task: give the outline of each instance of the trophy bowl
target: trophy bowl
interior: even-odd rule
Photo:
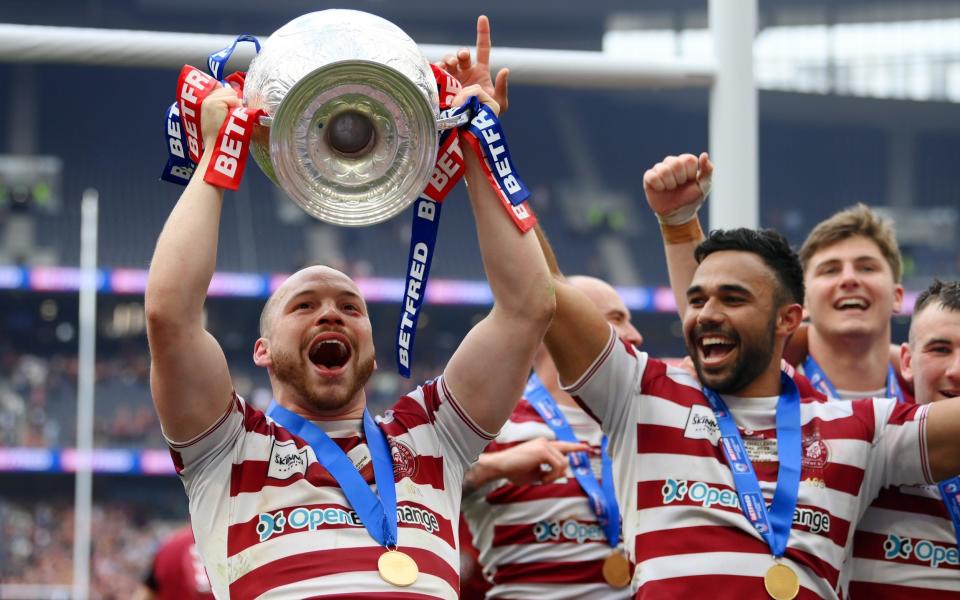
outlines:
[[[246,106],[263,109],[266,114],[254,128],[251,151],[262,170],[311,216],[327,222],[347,226],[363,226],[387,220],[411,204],[424,189],[433,170],[438,148],[439,97],[431,66],[410,37],[392,23],[374,15],[356,10],[334,9],[305,14],[281,27],[268,38],[250,65],[243,88]]]

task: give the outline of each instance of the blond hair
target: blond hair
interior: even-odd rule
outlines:
[[[893,225],[889,219],[882,218],[862,202],[833,215],[820,223],[813,229],[804,242],[798,254],[805,272],[811,259],[818,251],[854,236],[862,236],[874,242],[890,267],[895,282],[900,284],[902,273],[902,260]]]

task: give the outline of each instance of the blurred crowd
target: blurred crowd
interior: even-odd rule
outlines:
[[[12,501],[0,498],[0,534],[3,538],[0,548],[0,584],[69,585],[72,580],[72,565],[74,514],[72,502],[66,500],[47,502]],[[94,505],[92,515],[91,598],[100,600],[129,599],[144,576],[159,542],[184,522],[176,519],[155,519],[146,515],[150,512],[129,503],[112,502]]]

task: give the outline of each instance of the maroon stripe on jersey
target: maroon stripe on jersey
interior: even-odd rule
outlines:
[[[583,490],[575,478],[568,478],[563,481],[545,485],[541,484],[523,485],[506,484],[490,492],[486,497],[487,502],[494,505],[507,504],[518,502],[560,498],[585,497]]]
[[[935,548],[939,547],[944,554],[938,556],[939,563],[936,568],[938,572],[942,574],[947,570],[954,572],[960,571],[960,565],[948,564],[946,553],[952,554],[952,559],[956,560],[956,543],[953,539],[949,541],[939,540],[926,540],[917,537],[903,538],[905,544],[901,549],[902,555],[891,558],[886,557],[888,535],[858,530],[855,535],[854,541],[855,549],[854,553],[857,558],[870,559],[885,561],[890,564],[907,564],[925,567],[933,569],[933,564]],[[926,561],[917,557],[918,553],[927,556]],[[928,542],[921,548],[917,548],[917,544],[924,541]],[[906,559],[902,554],[910,553]]]
[[[434,517],[435,523],[431,520],[431,523],[420,524],[415,521],[411,523],[409,518],[405,519],[400,519],[400,515],[398,515],[398,527],[424,530],[443,540],[452,548],[456,548],[456,541],[454,535],[454,528],[451,522],[439,513],[421,504],[409,501],[399,501],[398,506],[398,513],[403,509],[407,509],[405,513],[410,509],[415,509],[414,513],[421,511],[428,513]],[[440,528],[431,532],[430,529],[438,527]],[[416,514],[412,515],[416,518]]]
[[[944,504],[941,499],[917,495],[904,492],[897,488],[883,488],[876,500],[871,504],[871,508],[878,508],[925,515],[930,515],[950,519],[949,515]]]
[[[766,542],[753,536],[745,530],[726,526],[695,526],[684,528],[679,536],[677,528],[646,533],[636,536],[634,542],[637,563],[642,570],[642,562],[655,558],[670,557],[674,560],[683,560],[682,556],[687,554],[720,552],[739,553],[754,553],[769,557],[770,550]],[[828,562],[809,553],[788,547],[785,555],[790,559],[807,567],[812,571],[829,582],[831,587],[835,586],[840,572]]]
[[[614,348],[617,338],[614,334],[611,328],[609,339],[604,349],[595,359],[593,363],[584,374],[582,374],[576,383],[566,390],[570,395],[575,395],[575,392],[588,382],[606,361]],[[631,355],[634,352],[630,351]]]
[[[255,598],[273,589],[295,582],[345,572],[366,572],[371,581],[380,581],[377,571],[377,559],[386,550],[378,546],[331,549],[303,553],[279,559],[251,570],[229,585],[230,596],[236,598]],[[459,589],[459,575],[452,567],[436,554],[419,548],[403,547],[402,551],[414,559],[421,573],[433,575],[444,580],[455,590]],[[362,590],[349,590],[353,597],[366,597]],[[398,598],[407,598],[397,591]]]
[[[663,400],[689,408],[695,405],[705,406],[709,408],[709,404],[701,391],[694,387],[676,382],[668,376],[667,371],[668,367],[666,363],[655,359],[648,359],[647,365],[642,378],[641,387],[643,394],[655,396]]]
[[[576,541],[576,537],[557,537],[553,539],[538,539],[535,530],[541,524],[528,523],[524,524],[495,525],[492,543],[492,547],[498,547],[522,544],[568,544]],[[602,531],[596,520],[590,521],[571,519],[564,519],[559,522],[553,520],[552,524],[557,524],[559,534],[563,533],[560,529],[568,523],[573,523],[594,529],[598,533]],[[610,548],[605,540],[594,540],[586,539],[580,542],[580,547],[585,548],[590,547],[596,544],[601,544],[605,547]]]
[[[174,464],[176,473],[180,475],[184,469],[184,465],[182,457],[180,453],[172,448],[169,448],[170,455]]]
[[[315,487],[339,487],[339,483],[334,478],[320,463],[314,461],[308,464],[305,477],[303,473],[295,473],[285,479],[268,478],[269,461],[246,460],[241,463],[231,465],[231,498],[241,493],[254,493],[259,492],[265,487],[286,487],[304,479]],[[368,484],[373,484],[375,479],[371,461],[360,469],[360,474]]]
[[[498,565],[493,576],[493,582],[497,585],[503,585],[512,583],[535,584],[582,584],[605,583],[602,573],[603,559],[593,561],[559,562],[527,562]]]
[[[703,498],[694,501],[690,497],[690,489],[696,485],[706,485],[696,481],[680,480],[676,481],[686,487],[682,490],[672,489],[663,479],[658,481],[643,481],[637,482],[637,509],[661,507],[665,505],[667,495],[672,496],[668,506],[691,506],[707,510],[704,506],[705,502]],[[708,510],[721,510],[737,514],[742,514],[738,504],[737,495],[735,489],[729,486],[713,483],[708,486],[713,489],[725,494],[723,498],[718,497],[712,500],[713,503]],[[725,504],[720,504],[721,499]]]
[[[647,582],[637,592],[633,600],[658,600],[680,598],[720,597],[721,593],[723,598],[751,599],[767,598],[762,578],[718,574],[714,575],[689,576],[678,578],[664,579]],[[819,595],[801,586],[795,600],[821,600]]]
[[[508,420],[513,423],[536,422],[544,422],[542,418],[533,406],[525,399],[521,398],[518,402]]]
[[[438,457],[422,455],[414,455],[412,458],[413,464],[412,473],[408,473],[404,470],[400,470],[401,466],[395,463],[394,468],[394,472],[395,480],[398,482],[407,477],[416,484],[428,486],[441,491],[445,490],[444,479],[444,462],[443,457]]]
[[[396,437],[403,434],[416,427],[433,423],[435,415],[435,408],[429,409],[429,415],[416,400],[409,396],[403,396],[389,411],[392,416],[392,421],[379,423],[380,428],[389,436]]]
[[[893,425],[901,425],[926,416],[920,413],[923,409],[922,405],[899,403],[894,408],[887,422]]]
[[[851,599],[868,598],[872,600],[902,600],[906,598],[914,598],[926,600],[956,600],[958,595],[956,591],[949,591],[889,584],[873,583],[853,581],[849,587]]]
[[[260,521],[259,514],[246,522],[234,524],[228,527],[227,550],[227,556],[233,556],[259,543],[266,543],[278,537],[294,533],[309,531],[308,527],[298,529],[291,527],[283,526],[281,531],[273,533],[264,542],[260,542],[260,535],[257,531],[257,527]],[[285,520],[289,518],[289,514],[296,509],[303,509],[309,511],[317,510],[322,511],[329,509],[341,514],[345,507],[340,505],[327,503],[284,508],[270,511],[269,515],[276,521],[276,517],[281,513]],[[358,528],[363,527],[362,522],[353,512],[348,510],[356,524],[347,523],[339,524],[322,524],[323,529],[331,529]]]
[[[667,453],[671,455],[680,455],[716,458],[722,462],[719,451],[709,440],[685,438],[683,429],[668,426],[643,424],[639,423],[636,425],[637,431],[637,454],[656,453]]]
[[[449,404],[460,418],[476,435],[482,439],[493,440],[496,436],[483,431],[473,420],[450,391],[444,378],[439,379],[444,395],[448,400],[447,404]]]
[[[402,511],[406,518],[402,518],[398,515],[398,529],[419,529],[432,534],[454,548],[455,544],[453,528],[451,522],[438,513],[423,505],[414,502],[400,501],[398,505],[398,514]],[[350,514],[349,521],[342,523],[324,523],[314,526],[314,529],[332,530],[364,528],[363,524],[354,511],[337,504],[315,504],[277,509],[269,512],[275,523],[277,515],[282,514],[284,519],[288,519],[291,512],[300,509],[308,511],[322,511],[330,509],[338,513],[330,520],[340,520],[343,510]],[[246,522],[232,525],[228,527],[228,556],[233,556],[261,542],[257,529],[260,519],[259,514]],[[308,526],[297,528],[284,526],[282,531],[272,534],[264,543],[281,536],[311,530]],[[434,518],[424,520],[423,513],[430,515]]]

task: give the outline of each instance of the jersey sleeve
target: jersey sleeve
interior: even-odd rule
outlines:
[[[427,422],[431,423],[435,432],[439,446],[446,463],[457,469],[461,477],[468,467],[475,462],[487,445],[495,438],[496,434],[485,431],[473,420],[450,391],[441,375],[432,381],[426,383],[400,400],[394,408],[397,417],[411,420],[409,400],[413,400],[418,406],[416,412],[421,413]],[[415,414],[414,419],[421,417]]]
[[[619,339],[611,326],[608,344],[594,362],[576,382],[564,388],[600,426],[610,439],[611,448],[614,452],[621,442],[625,424],[630,418],[636,396],[642,392],[642,378],[649,358],[646,353],[636,351],[632,345]]]
[[[874,450],[868,479],[876,488],[870,492],[877,492],[884,487],[894,485],[935,484],[928,460],[926,444],[926,420],[928,406],[901,403],[889,398],[876,398],[857,402],[873,402],[876,432],[874,439]]]

